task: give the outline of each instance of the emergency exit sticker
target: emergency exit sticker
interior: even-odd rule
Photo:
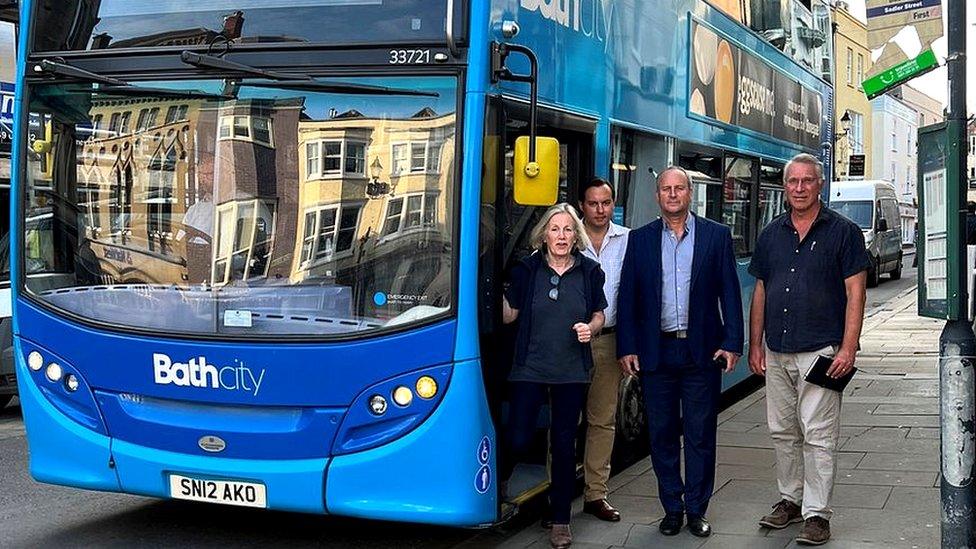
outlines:
[[[252,327],[252,315],[250,311],[238,310],[226,310],[224,314],[224,325],[228,327],[244,327],[248,328]]]

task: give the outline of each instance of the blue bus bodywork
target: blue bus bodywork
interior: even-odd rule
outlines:
[[[247,342],[155,336],[109,330],[52,311],[24,294],[23,238],[11,238],[12,255],[20,265],[13,270],[17,375],[30,447],[30,473],[40,481],[92,489],[170,497],[169,475],[259,483],[266,487],[268,508],[389,520],[469,526],[491,523],[500,517],[496,486],[496,434],[483,381],[478,320],[479,201],[486,112],[490,97],[525,99],[524,85],[490,82],[490,41],[503,41],[501,21],[517,21],[522,31],[511,41],[530,46],[541,59],[540,106],[590,119],[595,125],[593,161],[595,175],[609,175],[612,126],[632,128],[783,162],[798,152],[820,152],[688,115],[688,45],[692,18],[706,24],[824,97],[823,140],[828,142],[830,87],[737,23],[698,0],[684,0],[674,10],[644,9],[628,14],[612,2],[566,3],[593,8],[585,13],[569,13],[568,23],[548,17],[533,2],[473,0],[465,9],[469,27],[460,137],[464,154],[460,163],[455,316],[416,328],[357,340],[332,342]],[[22,1],[14,152],[27,149],[26,75],[35,1]],[[368,398],[414,382],[421,374],[436,379],[437,396],[380,418],[369,413]],[[13,154],[14,194],[24,193],[24,153]],[[227,445],[218,457],[202,447],[201,438],[216,435]],[[20,236],[26,223],[20,201],[12,200],[11,216]],[[56,383],[45,378],[49,364],[58,363],[64,372]],[[36,372],[27,366],[27,356],[39,352],[45,365]],[[69,392],[62,381],[67,374],[75,375],[81,388]],[[752,293],[744,258],[741,273],[744,296]],[[725,382],[730,386],[747,376],[744,364]]]

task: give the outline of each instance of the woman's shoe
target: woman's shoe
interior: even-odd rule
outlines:
[[[569,547],[572,543],[572,536],[569,524],[553,524],[549,536],[551,546],[555,549],[564,549]]]

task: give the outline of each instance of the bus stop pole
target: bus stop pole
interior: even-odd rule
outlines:
[[[955,286],[959,290],[955,293],[957,320],[948,320],[940,337],[941,507],[941,539],[943,548],[962,548],[976,545],[974,534],[974,502],[973,469],[976,440],[976,419],[974,411],[976,344],[967,294],[973,272],[968,260],[966,230],[967,167],[966,36],[966,0],[948,0],[945,17],[948,22],[948,48],[949,110],[947,143],[958,153],[947,157],[956,161],[947,163],[947,182],[956,184],[958,210],[949,221],[949,230],[957,232],[954,247],[950,231],[948,260],[957,263]]]

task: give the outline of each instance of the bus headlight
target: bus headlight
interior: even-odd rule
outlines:
[[[438,387],[436,382],[431,376],[421,376],[416,383],[416,391],[419,396],[424,399],[431,399],[436,395]]]
[[[413,393],[407,386],[398,386],[393,393],[393,399],[396,404],[402,407],[408,406],[413,401]]]
[[[75,392],[80,387],[80,383],[77,377],[73,374],[67,374],[64,380],[66,389],[70,392]]]
[[[378,416],[384,414],[387,409],[387,401],[383,396],[379,395],[373,395],[369,401],[369,405],[370,409],[373,414]]]
[[[339,456],[379,447],[405,435],[421,424],[432,414],[446,394],[452,371],[454,364],[446,364],[417,370],[384,380],[364,388],[350,405],[341,422],[332,446],[332,455]]]
[[[63,374],[63,371],[61,367],[58,363],[50,363],[47,367],[45,374],[48,379],[53,382],[56,382],[60,380]]]
[[[70,360],[56,355],[48,350],[24,341],[22,349],[25,366],[30,374],[29,377],[45,399],[66,417],[87,428],[102,434],[108,434],[95,399],[95,395],[84,376]]]
[[[36,351],[31,351],[28,356],[28,364],[29,368],[33,371],[40,371],[43,366],[43,357],[40,353]]]

